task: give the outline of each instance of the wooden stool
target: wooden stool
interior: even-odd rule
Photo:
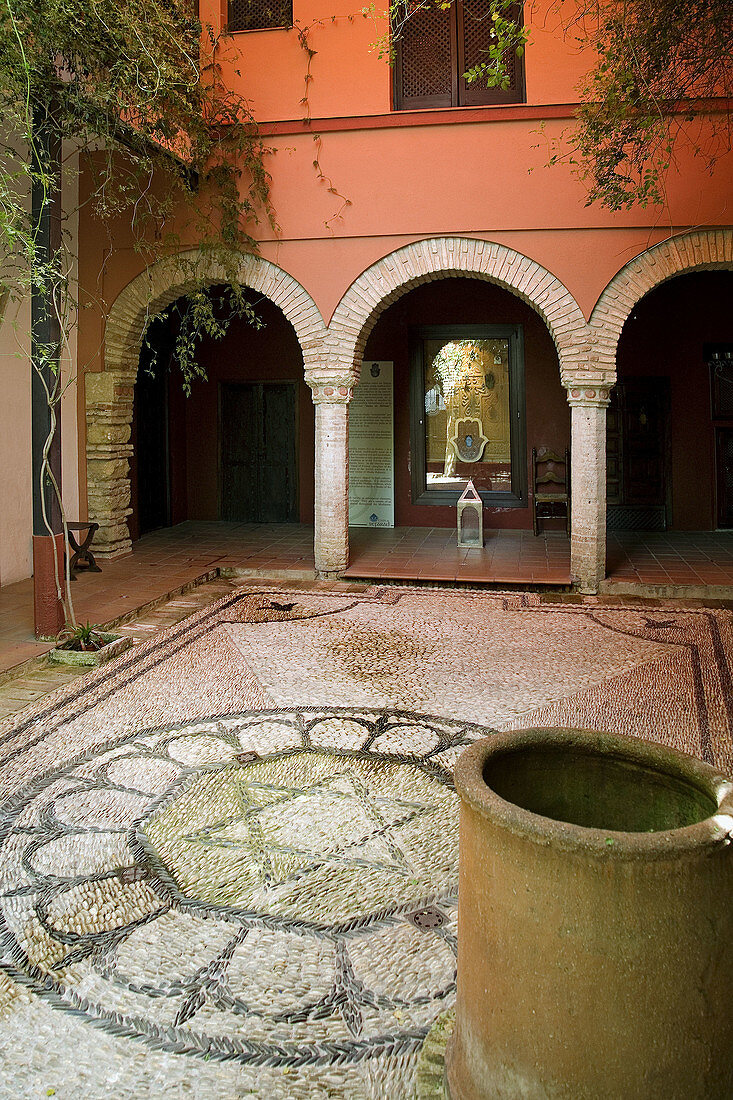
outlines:
[[[94,536],[100,525],[95,522],[67,522],[69,547],[72,554],[69,564],[69,569],[72,579],[76,579],[74,574],[75,570],[82,568],[95,572],[102,572],[101,568],[96,564],[96,560],[90,548]],[[76,540],[74,532],[87,532],[86,536],[81,544]]]

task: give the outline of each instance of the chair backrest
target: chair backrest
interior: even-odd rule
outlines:
[[[565,450],[562,455],[545,448],[533,448],[532,454],[533,468],[533,484],[535,493],[550,493],[554,495],[569,494],[569,477],[570,473],[569,450]]]

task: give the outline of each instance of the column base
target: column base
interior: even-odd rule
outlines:
[[[340,579],[345,571],[346,566],[334,569],[316,569],[316,578],[324,580],[335,580]]]
[[[132,551],[132,543],[129,539],[120,542],[98,546],[93,542],[91,549],[96,557],[105,560],[113,560],[131,553]]]
[[[34,631],[35,636],[38,640],[55,638],[65,625],[65,614],[63,604],[58,595],[55,572],[54,547],[55,542],[60,584],[63,588],[64,539],[62,533],[57,535],[33,536],[32,542],[33,550]]]
[[[597,595],[599,591],[599,584],[595,583],[586,583],[579,581],[573,583],[573,589],[581,595]]]

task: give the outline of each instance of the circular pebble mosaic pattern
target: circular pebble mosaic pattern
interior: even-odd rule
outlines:
[[[228,716],[139,733],[92,751],[31,783],[7,805],[0,826],[0,929],[12,976],[61,1009],[69,1010],[115,1035],[134,1037],[159,1050],[272,1067],[351,1064],[416,1051],[435,1020],[452,1002],[455,985],[458,801],[450,781],[453,763],[466,744],[489,732],[474,726],[395,711],[299,708]]]

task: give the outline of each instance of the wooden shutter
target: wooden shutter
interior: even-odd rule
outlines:
[[[287,27],[293,26],[292,7],[292,0],[229,0],[227,28],[230,32]]]
[[[395,105],[397,109],[411,109],[449,107],[454,105],[457,89],[457,79],[454,60],[455,54],[455,23],[452,9],[431,8],[427,9],[419,8],[406,20],[397,48],[395,70]]]
[[[458,93],[460,106],[520,102],[524,99],[523,76],[523,66],[513,50],[507,52],[506,61],[510,82],[508,89],[489,88],[480,80],[469,84],[462,75],[486,59],[486,51],[489,47],[492,24],[489,0],[464,0],[456,3],[458,55]],[[521,6],[517,6],[514,17],[521,19]]]
[[[484,60],[489,44],[492,25],[489,0],[455,0],[449,9],[416,7],[405,21],[397,44],[395,72],[395,109],[413,109],[523,102],[524,96],[523,61],[512,51],[506,55],[510,81],[508,89],[488,88],[481,80],[471,83],[463,79],[463,74]],[[520,4],[516,8],[516,17],[521,19],[522,8]]]

